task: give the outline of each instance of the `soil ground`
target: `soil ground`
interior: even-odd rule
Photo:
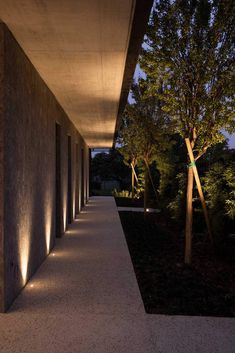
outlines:
[[[147,214],[145,218],[143,213],[127,212],[119,212],[120,217],[131,256],[146,312],[154,314],[183,315],[215,316],[224,317],[235,317],[235,238],[227,239],[223,246],[218,247],[216,251],[213,251],[211,245],[205,238],[205,234],[194,234],[193,241],[193,253],[192,266],[188,266],[184,265],[184,235],[171,221],[161,214]]]

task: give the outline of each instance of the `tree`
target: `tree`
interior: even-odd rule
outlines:
[[[129,183],[128,173],[129,171],[127,167],[123,163],[123,156],[119,152],[119,151],[114,149],[110,149],[108,153],[98,153],[93,157],[91,162],[92,176],[93,182],[95,180],[99,180],[98,185],[101,181],[108,180],[118,180],[121,184],[125,184],[122,187]]]
[[[134,119],[133,120],[131,116],[128,116],[128,105],[127,107],[122,120],[122,124],[121,131],[119,131],[119,140],[118,142],[123,146],[119,148],[119,151],[122,155],[124,159],[124,163],[130,167],[131,169],[131,188],[132,200],[134,199],[135,193],[135,180],[136,178],[136,183],[138,183],[138,179],[135,170],[135,168],[137,164],[139,156],[139,153],[138,144],[136,140],[136,132],[137,128],[138,128]]]
[[[234,108],[234,85],[235,81],[234,72],[234,34],[235,2],[231,0],[156,0],[155,6],[145,40],[146,44],[140,59],[140,65],[147,77],[148,88],[147,86],[148,95],[157,97],[161,102],[160,109],[167,114],[171,120],[172,129],[184,139],[189,139],[195,161],[205,154],[208,148],[224,140],[221,129],[226,130],[231,133],[235,131]],[[193,164],[188,167],[187,184],[186,241],[185,262],[191,264],[192,223],[193,217],[192,197],[193,189]]]
[[[172,135],[168,136],[168,141],[167,145],[165,149],[161,149],[156,155],[156,166],[160,174],[159,190],[159,194],[161,198],[161,203],[164,207],[168,204],[175,192],[176,184],[178,184],[176,176],[183,171],[182,170],[185,166],[185,145],[182,141],[181,137],[177,134]]]
[[[138,82],[132,85],[132,97],[134,101],[133,103],[127,105],[123,118],[122,126],[120,132],[121,142],[122,146],[121,151],[127,161],[129,159],[134,166],[136,165],[138,161],[143,163],[145,172],[144,206],[145,212],[147,207],[147,201],[149,177],[156,194],[156,191],[150,171],[150,165],[153,161],[156,153],[160,146],[165,144],[163,138],[166,122],[163,115],[159,112],[158,105],[158,99],[155,97],[145,97],[145,85]],[[140,82],[144,80],[139,79]]]

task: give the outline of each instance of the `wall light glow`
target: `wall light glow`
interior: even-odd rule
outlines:
[[[73,218],[74,220],[76,215],[75,212],[75,191],[73,194]]]
[[[28,261],[29,253],[28,246],[25,246],[23,251],[23,249],[20,250],[20,262],[21,272],[23,283],[23,285],[25,285],[27,280],[28,268]]]
[[[50,251],[51,239],[51,223],[52,222],[48,221],[46,223],[46,234],[45,232],[46,241],[47,253],[48,255]]]
[[[52,202],[50,192],[48,191],[45,197],[45,239],[47,254],[49,254],[51,245],[51,241],[52,223]]]
[[[81,197],[79,192],[79,213],[81,210]]]
[[[63,207],[63,220],[64,232],[66,231],[67,221],[67,200],[68,202],[67,197],[67,189],[65,186],[63,193],[63,197],[62,201]]]
[[[67,211],[66,213],[67,209],[66,211],[66,205],[64,205],[63,208],[63,218],[64,232],[66,229],[66,221]]]
[[[26,284],[27,280],[28,270],[29,258],[30,248],[31,228],[31,216],[25,213],[21,215],[21,218],[19,226],[19,245],[18,252],[19,250],[20,268],[21,274],[23,287]]]

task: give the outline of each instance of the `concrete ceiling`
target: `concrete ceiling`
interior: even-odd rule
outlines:
[[[61,105],[90,147],[108,147],[112,146],[122,87],[133,17],[135,6],[135,0],[0,0],[0,19],[6,23],[43,79],[54,94]]]

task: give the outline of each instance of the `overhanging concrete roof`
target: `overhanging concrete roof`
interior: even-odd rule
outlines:
[[[78,129],[90,147],[110,147],[112,143],[118,114],[120,115],[126,101],[140,46],[153,0],[17,0],[0,0],[0,19],[6,23],[27,55],[72,121]]]

